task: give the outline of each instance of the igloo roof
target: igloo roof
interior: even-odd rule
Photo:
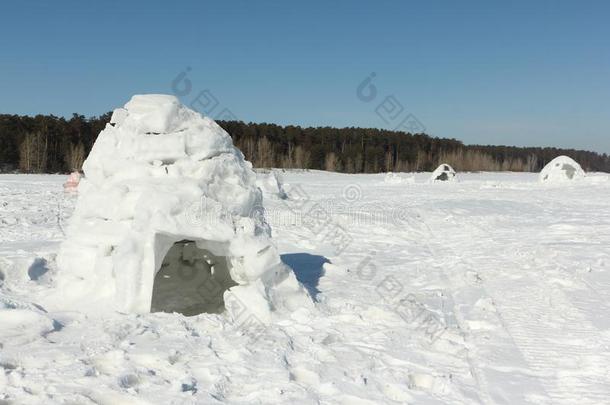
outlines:
[[[180,177],[195,179],[198,186],[206,186],[204,191],[206,196],[215,198],[229,205],[251,204],[257,197],[251,165],[243,160],[243,156],[233,145],[230,136],[212,120],[182,105],[176,97],[167,95],[135,95],[125,106],[114,111],[110,122],[100,134],[90,154],[84,164],[83,169],[89,182],[96,185],[139,179],[164,179]],[[222,174],[209,166],[220,166],[209,162],[229,159],[235,163],[218,168]]]
[[[150,310],[153,281],[166,254],[175,243],[187,240],[216,257],[226,258],[231,277],[237,285],[225,293],[237,298],[249,307],[257,310],[259,319],[268,318],[271,308],[280,308],[293,299],[302,303],[306,294],[290,270],[281,261],[270,236],[270,230],[262,214],[262,198],[252,166],[234,146],[230,136],[212,120],[182,105],[176,97],[165,95],[135,95],[125,106],[114,111],[111,121],[99,135],[83,166],[85,177],[80,183],[77,205],[58,256],[58,294],[63,295],[61,304],[52,297],[47,305],[62,304],[58,307],[103,308],[125,311],[146,312]]]
[[[435,181],[454,181],[456,176],[456,172],[449,164],[443,163],[437,167],[430,177],[430,181],[434,182]]]
[[[545,166],[541,172],[539,178],[541,182],[562,182],[576,180],[585,176],[585,172],[579,164],[571,158],[566,156],[559,156],[554,159]]]

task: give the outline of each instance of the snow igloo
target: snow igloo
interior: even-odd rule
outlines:
[[[443,163],[437,167],[437,168],[432,174],[430,178],[430,182],[443,181],[454,181],[456,176],[456,172],[449,164]]]
[[[571,181],[585,177],[585,172],[579,164],[571,158],[566,156],[559,156],[554,159],[544,167],[539,176],[539,180],[542,182],[562,182]]]
[[[85,311],[158,312],[178,312],[187,315],[228,312],[247,309],[262,321],[268,321],[273,310],[291,310],[311,304],[311,300],[289,267],[283,264],[272,241],[262,208],[262,196],[252,166],[234,146],[230,136],[212,120],[182,105],[177,98],[167,95],[135,95],[124,107],[114,110],[111,121],[99,135],[83,166],[85,176],[80,183],[78,200],[57,258],[58,267],[53,293],[46,297],[45,306],[61,309],[71,308]]]

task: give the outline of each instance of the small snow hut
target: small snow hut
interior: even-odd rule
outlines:
[[[246,308],[261,321],[268,320],[273,309],[290,309],[309,304],[311,300],[290,269],[282,263],[270,236],[270,228],[261,214],[262,198],[252,166],[234,146],[229,135],[212,120],[182,105],[176,97],[165,95],[135,95],[125,106],[114,111],[110,122],[100,134],[83,166],[85,176],[80,185],[77,205],[58,255],[58,269],[55,292],[45,304],[50,308],[74,308],[85,311],[118,311],[143,313],[153,311],[178,312],[188,315],[237,311]],[[228,298],[238,305],[224,305]]]
[[[443,163],[433,172],[430,178],[430,182],[443,181],[454,181],[456,176],[455,170],[448,164]]]
[[[543,168],[539,176],[539,180],[542,182],[562,182],[571,181],[585,177],[585,172],[579,164],[571,158],[566,156],[559,156],[554,159]]]

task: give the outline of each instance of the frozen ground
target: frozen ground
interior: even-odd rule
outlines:
[[[384,175],[349,175],[303,172],[284,174],[289,200],[266,198],[264,206],[282,257],[316,298],[316,310],[301,310],[257,332],[213,314],[187,318],[177,314],[90,316],[76,312],[48,312],[33,300],[54,286],[55,257],[62,236],[61,225],[70,214],[73,201],[62,193],[63,176],[0,175],[0,404],[133,404],[232,403],[367,404],[390,403],[441,404],[607,404],[610,392],[610,177],[598,174],[571,185],[541,185],[534,174],[462,174],[457,184],[426,184],[427,174],[402,174],[385,181]]]

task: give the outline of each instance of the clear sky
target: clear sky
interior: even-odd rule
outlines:
[[[70,115],[74,112],[94,116],[120,106],[136,93],[172,93],[172,80],[187,68],[192,90],[181,98],[187,105],[202,92],[213,97],[217,106],[209,113],[214,118],[226,107],[240,120],[286,124],[395,128],[406,115],[413,114],[431,135],[456,138],[468,143],[555,146],[610,152],[610,1],[264,1],[13,1],[0,3],[0,113]],[[374,98],[370,86],[358,87],[373,72]]]

